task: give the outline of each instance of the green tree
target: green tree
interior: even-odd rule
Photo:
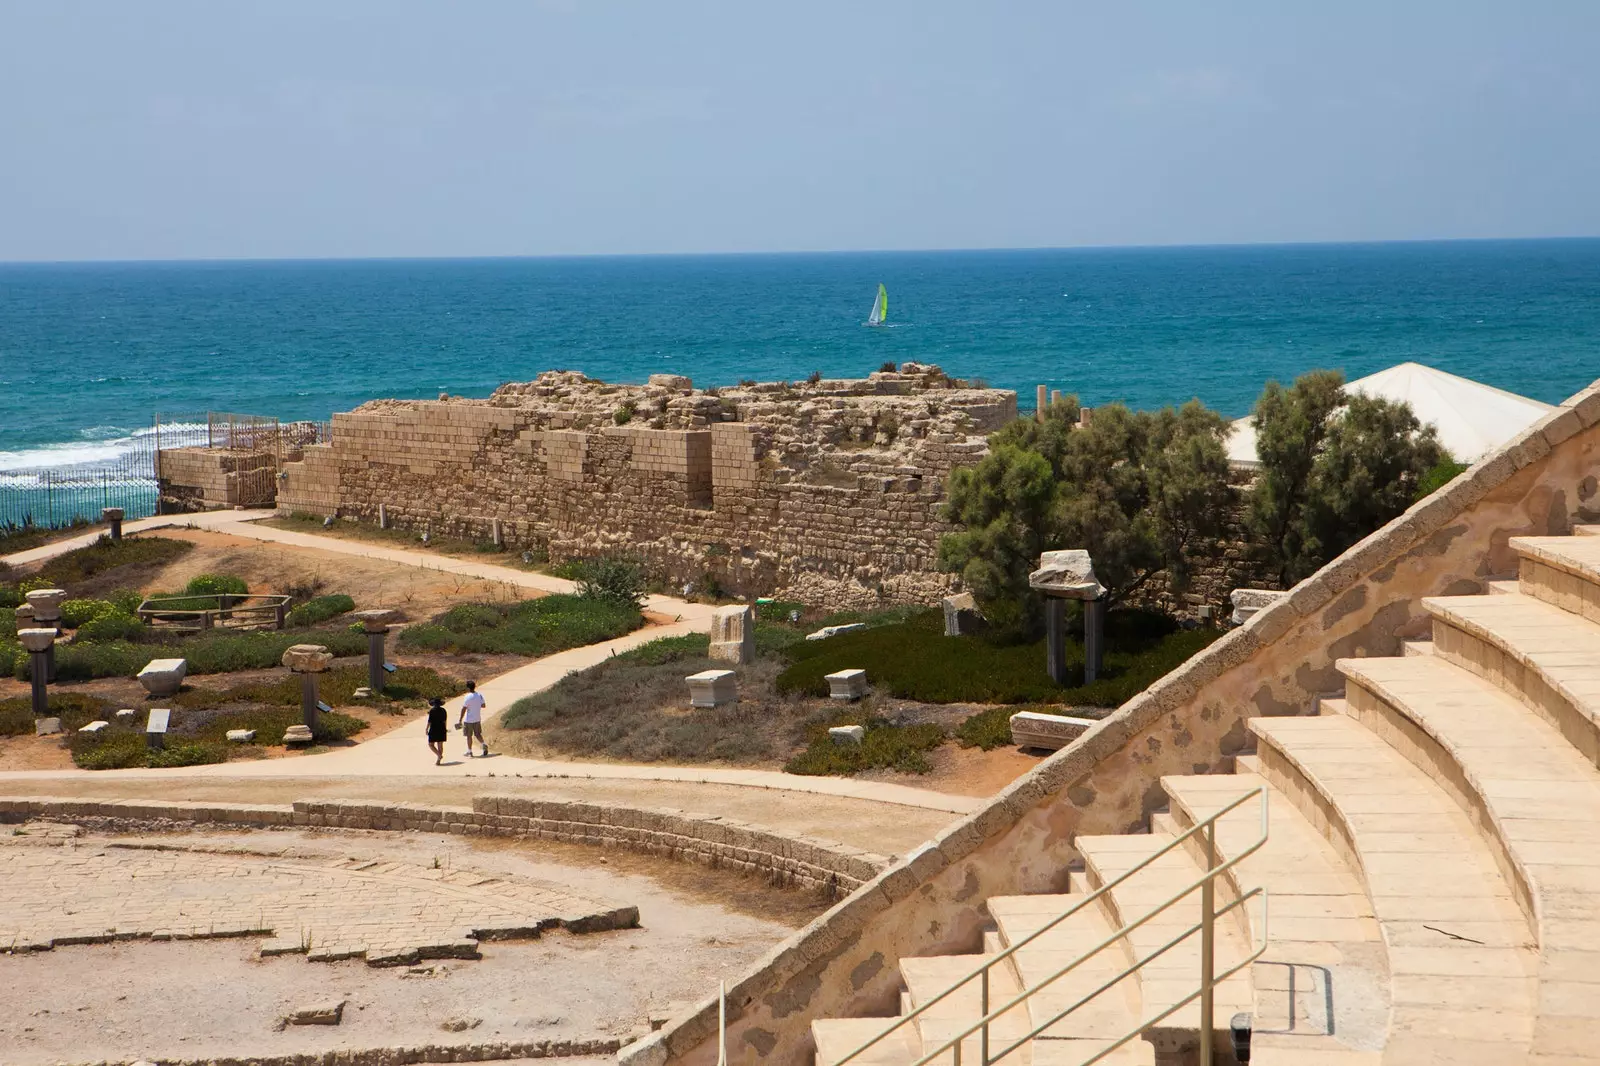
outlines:
[[[1300,377],[1290,389],[1270,381],[1258,401],[1253,419],[1261,468],[1251,494],[1250,525],[1260,547],[1285,587],[1297,582],[1405,510],[1414,501],[1424,478],[1446,458],[1432,426],[1422,427],[1407,404],[1344,391],[1342,374],[1330,371],[1314,371]]]
[[[989,454],[976,465],[952,471],[945,517],[961,528],[941,539],[940,564],[961,575],[993,626],[1003,635],[1020,638],[1035,632],[1042,611],[1026,580],[1042,551],[1059,548],[1086,548],[1113,603],[1124,600],[1164,573],[1174,592],[1186,588],[1195,559],[1205,554],[1220,532],[1228,501],[1227,465],[1222,443],[1224,420],[1197,402],[1159,412],[1134,412],[1119,404],[1098,408],[1088,426],[1078,427],[1078,402],[1073,398],[1051,406],[1042,422],[1020,419],[991,436]]]

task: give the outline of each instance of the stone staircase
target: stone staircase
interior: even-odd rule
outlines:
[[[818,1066],[841,1066],[863,1042],[894,1027],[887,1038],[848,1062],[908,1066],[980,1017],[977,981],[961,984],[974,970],[1238,799],[1264,787],[1270,812],[1268,841],[1217,880],[1219,909],[1260,885],[1270,896],[1270,923],[1254,905],[1236,907],[1217,923],[1217,971],[1226,971],[1266,939],[1263,957],[1216,989],[1217,1063],[1235,1062],[1225,1040],[1229,1020],[1240,1011],[1252,1015],[1255,1066],[1600,1065],[1600,535],[1582,526],[1571,537],[1513,537],[1518,579],[1486,582],[1481,595],[1426,598],[1434,639],[1408,643],[1398,657],[1340,659],[1344,696],[1319,700],[1315,716],[1251,718],[1256,753],[1238,757],[1234,774],[1162,778],[1167,805],[1141,834],[1078,837],[1084,869],[1072,873],[1067,894],[995,897],[986,903],[993,925],[982,954],[902,959],[902,1016],[962,985],[911,1023],[886,1018],[814,1020]],[[1198,919],[1198,894],[1119,939],[1113,932],[1201,875],[1205,862],[1198,836],[1163,855],[992,969],[990,1004],[997,1009],[1107,938],[1113,943],[1003,1016],[991,1028],[991,1057],[1111,980],[1129,961],[1160,947]],[[1025,1066],[1075,1066],[1197,987],[1199,938],[1191,936],[998,1061]],[[1192,1003],[1165,1021],[1167,1039],[1135,1040],[1098,1061],[1119,1064],[1193,1061],[1198,1008]],[[1243,854],[1260,836],[1260,807],[1251,800],[1216,820],[1218,861]],[[976,1036],[962,1042],[960,1063],[981,1062]]]

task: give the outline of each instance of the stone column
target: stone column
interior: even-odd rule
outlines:
[[[504,549],[505,543],[502,524],[499,518],[492,519],[491,530],[491,536],[492,542],[496,548]]]
[[[1048,391],[1046,385],[1041,384],[1036,386],[1036,405],[1035,420],[1041,423],[1045,421],[1047,408],[1047,401]]]
[[[1104,596],[1084,601],[1085,658],[1085,684],[1095,681],[1103,668],[1104,642],[1104,626],[1106,611],[1106,601]]]
[[[36,628],[49,628],[58,635],[62,616],[61,605],[67,595],[66,590],[56,589],[38,589],[25,594],[28,604],[33,610],[33,623]],[[51,642],[46,652],[46,680],[51,683],[55,683],[57,671],[54,644]]]
[[[388,631],[391,612],[386,610],[369,610],[357,612],[353,615],[361,622],[369,642],[368,667],[368,687],[375,696],[382,691],[385,684],[384,656],[386,635]]]
[[[1045,601],[1047,668],[1048,676],[1058,684],[1067,684],[1067,675],[1065,660],[1066,626],[1066,599],[1050,596]]]
[[[1065,652],[1066,600],[1075,599],[1085,603],[1085,684],[1096,680],[1103,662],[1103,636],[1105,609],[1104,589],[1095,577],[1089,553],[1084,550],[1057,550],[1043,553],[1040,558],[1040,568],[1029,575],[1030,587],[1045,597],[1047,632],[1047,670],[1051,679],[1061,684],[1066,683]]]
[[[109,508],[102,508],[101,516],[102,520],[110,525],[110,537],[113,542],[122,541],[122,524],[126,511],[122,508]]]
[[[51,679],[50,659],[57,633],[53,628],[20,629],[17,634],[19,642],[30,653],[31,695],[32,712],[36,718],[48,715],[48,684]]]
[[[317,675],[326,670],[334,657],[325,646],[304,644],[291,646],[284,652],[281,663],[291,671],[302,676],[302,712],[304,725],[314,732],[317,728],[319,710],[318,706]]]

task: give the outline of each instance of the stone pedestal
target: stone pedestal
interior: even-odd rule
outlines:
[[[1085,660],[1084,683],[1090,683],[1097,678],[1103,664],[1105,590],[1095,577],[1089,553],[1084,550],[1060,550],[1042,553],[1040,567],[1029,575],[1030,587],[1045,597],[1047,636],[1047,673],[1058,685],[1067,683],[1065,647],[1066,633],[1066,600],[1075,599],[1085,603]]]
[[[715,609],[712,621],[709,656],[713,660],[745,665],[755,661],[755,617],[753,608],[749,606],[726,606]]]
[[[179,691],[186,676],[187,662],[182,658],[152,660],[138,673],[137,678],[141,685],[151,697],[165,697],[174,695]]]
[[[110,526],[109,536],[114,543],[121,540],[123,535],[122,528],[125,512],[123,508],[108,507],[102,509],[101,515],[102,521]]]
[[[381,692],[384,687],[386,673],[383,668],[385,659],[385,642],[392,612],[384,610],[355,611],[354,617],[360,621],[368,638],[368,683],[369,695]]]
[[[30,654],[31,698],[31,708],[35,718],[48,714],[48,684],[50,679],[49,658],[57,633],[54,628],[30,628],[18,630],[17,636],[20,643]]]
[[[986,628],[987,624],[977,606],[974,596],[969,592],[942,598],[941,605],[943,610],[945,627],[944,632],[947,637],[973,634]]]
[[[855,701],[865,696],[867,692],[867,678],[865,669],[848,669],[824,675],[829,685],[829,697],[836,700]]]
[[[305,644],[290,646],[282,656],[282,665],[301,676],[302,717],[305,729],[312,732],[316,729],[319,717],[317,675],[327,670],[333,658],[325,646]],[[285,740],[289,743],[287,733]]]
[[[735,672],[728,670],[707,670],[687,677],[691,706],[697,708],[712,708],[738,702],[737,682]]]
[[[1242,625],[1261,610],[1267,608],[1289,594],[1285,591],[1243,588],[1234,590],[1229,594],[1233,609],[1230,621],[1236,625]]]
[[[56,589],[39,589],[26,593],[26,600],[33,609],[33,619],[38,627],[59,627],[62,615],[60,606],[67,596],[66,590]]]

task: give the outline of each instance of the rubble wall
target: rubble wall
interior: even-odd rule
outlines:
[[[1482,591],[1485,581],[1516,571],[1511,536],[1569,534],[1574,523],[1600,521],[1600,387],[1598,382],[1299,584],[1285,597],[1205,649],[960,821],[784,942],[727,987],[729,1061],[798,1065],[812,1061],[811,1021],[817,1018],[894,1015],[900,989],[899,958],[979,951],[986,922],[985,901],[995,895],[1064,892],[1079,833],[1126,833],[1146,825],[1154,805],[1163,802],[1161,775],[1226,772],[1249,742],[1248,717],[1311,713],[1313,697],[1342,691],[1337,658],[1399,655],[1402,642],[1431,632],[1422,597]],[[626,1066],[709,1065],[716,1060],[717,1003],[714,999],[618,1054]]]
[[[1016,416],[1013,392],[960,387],[935,369],[909,366],[911,373],[876,374],[867,379],[696,391],[680,378],[667,385],[609,386],[564,372],[501,388],[489,400],[379,401],[333,417],[331,443],[308,447],[303,462],[286,464],[277,509],[377,522],[380,504],[391,526],[486,539],[497,519],[509,545],[546,551],[556,560],[614,554],[638,557],[673,584],[712,581],[734,595],[774,595],[837,608],[932,602],[950,590],[953,579],[936,568],[944,484],[950,469],[983,455],[987,434]]]

